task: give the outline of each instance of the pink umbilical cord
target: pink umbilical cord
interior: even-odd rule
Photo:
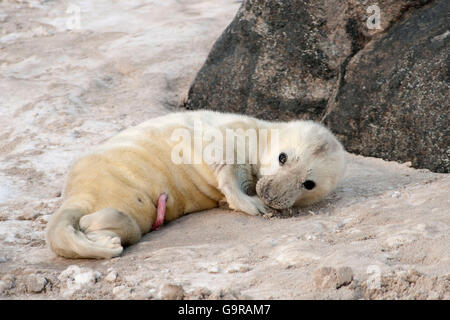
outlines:
[[[155,222],[152,227],[152,230],[158,230],[163,223],[164,221],[168,196],[168,195],[164,193],[160,195],[158,199],[157,210],[157,217]]]

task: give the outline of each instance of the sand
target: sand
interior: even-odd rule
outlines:
[[[345,180],[325,200],[290,217],[254,217],[222,208],[187,215],[145,236],[139,244],[127,248],[122,256],[108,260],[68,260],[56,256],[46,247],[44,233],[48,219],[61,203],[65,176],[71,164],[94,145],[130,126],[176,110],[214,42],[234,16],[241,2],[225,0],[159,1],[4,1],[0,4],[0,299],[343,299],[450,299],[450,176],[412,168],[405,164],[348,154],[349,165]]]

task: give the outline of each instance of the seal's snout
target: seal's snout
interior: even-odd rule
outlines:
[[[259,198],[267,205],[275,209],[284,209],[292,207],[295,203],[297,190],[295,188],[291,188],[288,184],[283,184],[270,178],[266,177],[259,180],[256,186],[256,191]]]

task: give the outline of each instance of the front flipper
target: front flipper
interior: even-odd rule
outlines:
[[[224,195],[230,208],[232,209],[241,211],[251,215],[265,214],[271,211],[261,200],[258,196],[254,195],[250,196],[252,193],[253,178],[248,174],[249,170],[243,170],[243,166],[239,165],[224,165],[217,173],[218,188]]]

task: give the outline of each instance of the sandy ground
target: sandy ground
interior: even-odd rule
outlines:
[[[249,216],[222,208],[188,215],[146,235],[140,243],[126,249],[121,257],[108,260],[68,260],[57,257],[45,246],[44,232],[48,219],[61,203],[64,178],[71,163],[91,147],[127,127],[172,111],[182,100],[214,41],[233,17],[240,3],[229,0],[163,0],[155,1],[0,1],[0,299],[148,299],[170,298],[201,299],[328,299],[450,299],[450,176],[411,168],[407,165],[348,154],[349,166],[345,180],[326,200],[289,218]]]

